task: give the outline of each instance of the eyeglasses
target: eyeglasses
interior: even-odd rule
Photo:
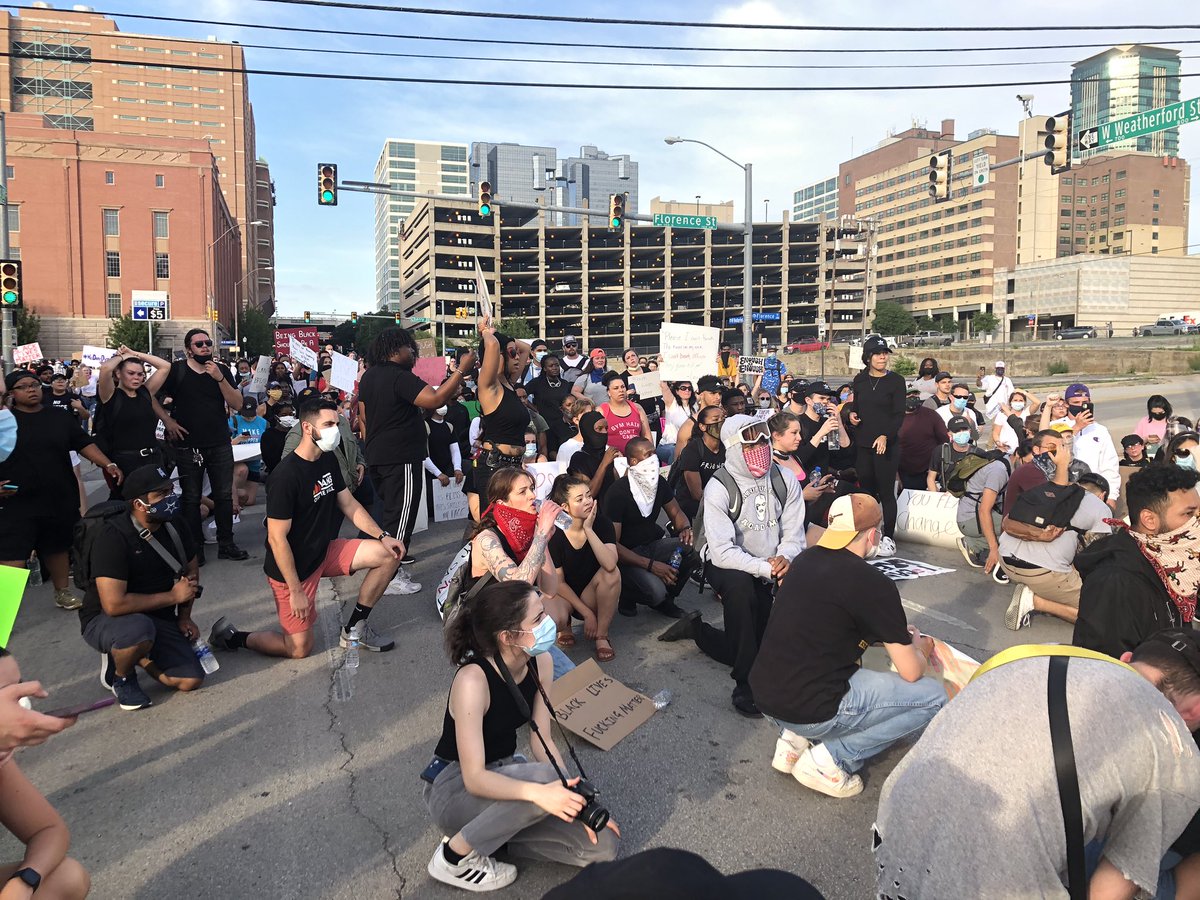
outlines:
[[[31,382],[22,382],[13,386],[12,390],[28,390],[41,389],[45,386],[39,381],[35,381]]]
[[[207,341],[193,341],[193,348],[213,347],[213,343],[212,339]]]

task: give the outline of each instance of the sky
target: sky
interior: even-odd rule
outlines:
[[[984,127],[1015,135],[1022,112],[1017,93],[1033,94],[1035,114],[1053,114],[1069,107],[1069,85],[1039,83],[1069,79],[1071,63],[1120,43],[1151,43],[1181,49],[1186,77],[1200,48],[1200,26],[1082,31],[931,33],[935,26],[1174,26],[1187,19],[1181,9],[1101,0],[1081,4],[1044,0],[1011,0],[1003,5],[931,5],[860,0],[852,6],[761,0],[730,2],[648,0],[637,4],[590,4],[536,0],[422,0],[421,8],[650,19],[709,24],[922,26],[913,33],[858,33],[532,22],[305,6],[260,0],[123,0],[118,12],[218,20],[224,25],[151,22],[114,14],[121,31],[238,40],[244,44],[310,48],[308,53],[250,47],[245,52],[249,69],[484,81],[482,86],[354,82],[257,75],[249,78],[260,155],[269,161],[277,192],[276,239],[277,308],[285,315],[366,311],[374,307],[373,197],[343,192],[335,209],[316,206],[315,163],[337,162],[341,180],[373,181],[375,162],[387,137],[466,142],[511,142],[555,146],[565,156],[590,143],[611,154],[630,154],[639,164],[641,212],[649,212],[650,198],[735,202],[735,219],[742,221],[743,174],[730,163],[700,145],[665,145],[668,134],[703,140],[754,169],[754,218],[778,221],[796,189],[836,174],[838,163],[917,123],[937,128],[943,118],[955,119],[957,138]],[[773,86],[849,86],[845,91],[776,92],[597,90],[513,87],[513,81],[618,85]],[[324,36],[244,28],[247,23],[381,33],[408,37]],[[686,68],[677,64],[702,62],[759,66],[876,66],[868,69]],[[1096,47],[963,53],[961,47],[1085,44]],[[534,47],[421,40],[412,36],[550,42]],[[1181,156],[1200,143],[1200,123],[1181,128]],[[342,51],[459,56],[457,60],[338,54]],[[715,52],[628,49],[630,44],[723,48]],[[948,85],[1018,81],[1014,87],[951,89]],[[1193,179],[1191,241],[1200,242],[1195,183]],[[1200,80],[1184,77],[1180,97],[1200,94]],[[886,86],[934,85],[933,89],[880,90]],[[489,61],[479,57],[520,57],[529,62]],[[579,65],[583,60],[606,60],[618,66]],[[631,65],[650,61],[676,64],[657,68]],[[954,68],[907,68],[934,63]]]

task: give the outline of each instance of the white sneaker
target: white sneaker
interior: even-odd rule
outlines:
[[[427,867],[428,874],[435,880],[473,892],[485,892],[501,889],[511,884],[517,877],[517,868],[510,864],[497,861],[490,857],[484,857],[473,851],[462,859],[458,865],[452,865],[445,858],[443,851],[444,841],[437,848]]]
[[[1034,605],[1034,595],[1032,589],[1025,585],[1017,585],[1004,615],[1004,622],[1007,629],[1016,631],[1029,625]]]
[[[801,754],[810,746],[810,741],[786,729],[777,740],[774,756],[771,764],[773,769],[786,774],[791,774]]]
[[[876,557],[881,558],[885,558],[895,556],[897,549],[894,540],[885,536],[881,538],[877,548]]]
[[[810,746],[800,757],[792,772],[792,776],[802,785],[831,797],[841,799],[852,797],[862,792],[863,784],[858,774],[848,774],[835,764],[828,752],[823,746],[819,745],[814,747]]]
[[[418,593],[421,589],[421,585],[411,580],[404,570],[400,569],[385,589],[384,594],[395,594],[408,595]]]

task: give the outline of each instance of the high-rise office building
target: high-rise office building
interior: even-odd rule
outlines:
[[[822,180],[797,190],[793,195],[792,219],[798,222],[818,222],[835,220],[838,215],[838,181],[837,176]]]
[[[1179,51],[1155,46],[1136,44],[1115,47],[1074,64],[1071,78],[1071,105],[1073,112],[1075,134],[1110,121],[1170,104],[1180,99],[1180,66]],[[1160,156],[1177,156],[1179,152],[1179,131],[1175,127],[1082,152],[1081,157],[1086,158],[1102,153],[1137,151]]]
[[[465,143],[395,139],[387,139],[375,166],[375,181],[397,190],[442,194],[469,194],[468,149]],[[396,306],[400,300],[399,246],[404,223],[418,201],[416,197],[399,197],[380,194],[375,197],[375,226],[374,231],[376,286],[376,308],[383,309]]]

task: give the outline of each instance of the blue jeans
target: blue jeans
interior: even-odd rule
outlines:
[[[662,466],[670,466],[674,458],[676,446],[674,443],[659,443],[656,449],[656,453]]]
[[[922,730],[948,700],[943,684],[934,678],[922,678],[911,684],[895,674],[861,669],[849,679],[849,689],[840,702],[837,715],[823,723],[794,724],[776,720],[778,725],[812,741],[822,743],[837,765],[847,772],[857,772],[866,760],[880,753],[893,744]]]
[[[556,646],[552,646],[549,651],[553,662],[553,678],[557,680],[577,667],[564,652]]]

